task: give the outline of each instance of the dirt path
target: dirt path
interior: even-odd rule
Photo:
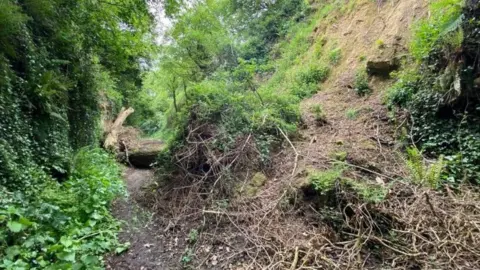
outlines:
[[[124,172],[124,176],[129,196],[127,199],[122,199],[115,202],[113,206],[113,212],[114,216],[123,222],[122,230],[119,236],[121,241],[130,243],[129,249],[120,255],[113,255],[107,258],[107,269],[124,270],[128,269],[137,270],[170,269],[177,269],[178,261],[176,245],[170,241],[173,237],[165,238],[164,222],[148,209],[144,207],[138,202],[142,200],[143,193],[142,188],[152,182],[154,175],[153,170],[145,170],[130,168],[125,168]]]

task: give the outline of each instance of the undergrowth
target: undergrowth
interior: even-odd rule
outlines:
[[[124,186],[121,180],[119,167],[109,155],[98,149],[83,149],[74,158],[71,175],[64,183],[59,183],[40,171],[33,173],[40,177],[44,177],[45,181],[28,190],[10,192],[4,188],[0,188],[0,252],[2,259],[0,263],[1,269],[102,269],[103,263],[102,254],[114,250],[121,252],[125,249],[126,245],[120,245],[117,239],[119,224],[112,216],[109,211],[110,202],[117,196],[125,194]]]
[[[192,144],[185,143],[186,139],[200,131],[196,136],[203,138],[199,143],[207,145],[205,149],[215,149],[221,157],[230,155],[242,147],[242,142],[256,148],[257,157],[250,157],[249,164],[255,166],[268,166],[270,161],[270,152],[288,136],[295,134],[300,120],[300,101],[321,90],[321,85],[330,75],[331,66],[341,60],[341,51],[338,47],[330,51],[331,46],[324,46],[330,41],[313,39],[312,34],[319,23],[335,17],[339,0],[321,4],[314,13],[309,4],[294,5],[298,10],[284,19],[285,27],[277,35],[282,37],[267,53],[254,57],[242,47],[234,47],[235,39],[225,39],[225,30],[220,27],[215,29],[218,33],[207,32],[202,35],[211,35],[211,39],[222,42],[238,55],[237,59],[225,58],[222,50],[210,52],[211,61],[204,64],[212,67],[210,72],[193,70],[183,72],[198,72],[201,79],[194,81],[190,79],[186,88],[163,85],[162,80],[158,80],[157,91],[169,91],[168,95],[158,95],[163,97],[168,96],[168,106],[162,109],[162,129],[156,132],[155,136],[164,139],[169,146],[161,155],[158,162],[168,175],[180,164],[173,161],[181,153],[187,153]],[[198,168],[212,168],[213,159],[195,155],[188,155],[198,160],[183,160],[182,169],[195,170],[203,176],[218,172],[216,167],[211,170]],[[217,18],[213,10],[221,6],[218,2],[207,10],[199,9],[191,10],[183,16],[196,19],[199,15],[208,16],[214,26],[222,18]],[[183,34],[174,37],[181,40],[193,30],[182,28],[189,21],[181,21],[171,33],[176,36],[176,31]],[[271,7],[280,9],[291,6],[294,2],[280,1]],[[169,74],[157,74],[158,78],[177,76],[179,66]],[[201,39],[196,41],[211,47],[210,40]],[[230,177],[232,173],[230,165],[226,164],[229,169],[221,171]],[[219,62],[225,62],[227,66],[213,66]],[[170,66],[166,66],[163,72],[169,72]],[[270,19],[259,17],[259,21]],[[199,147],[194,148],[199,151]]]
[[[480,175],[480,154],[478,150],[480,146],[480,114],[478,109],[480,101],[476,93],[479,87],[474,85],[474,80],[479,68],[477,64],[478,52],[478,28],[479,24],[477,15],[479,6],[471,2],[466,7],[464,1],[456,0],[433,1],[430,6],[431,16],[417,23],[414,28],[414,33],[410,48],[412,59],[406,63],[406,67],[403,71],[396,74],[397,81],[388,92],[388,104],[390,108],[403,107],[409,111],[410,134],[413,141],[420,146],[422,151],[428,157],[439,158],[443,156],[443,162],[446,168],[441,176],[442,180],[451,183],[460,183],[466,181],[479,183]],[[421,177],[430,177],[425,175]]]
[[[414,58],[420,61],[427,57],[436,46],[437,48],[439,40],[447,41],[449,35],[454,34],[453,36],[456,36],[457,31],[456,31],[462,22],[463,15],[462,14],[463,0],[440,0],[438,1],[433,1],[430,5],[430,12],[431,16],[418,22],[414,27],[415,36],[410,47],[410,51]]]
[[[441,175],[444,169],[444,159],[441,155],[438,160],[435,161],[430,164],[426,164],[423,156],[418,149],[414,148],[407,148],[407,155],[406,166],[409,171],[410,179],[413,183],[422,184],[426,185],[434,189],[439,187],[441,179]]]
[[[355,193],[364,201],[370,203],[379,203],[383,201],[388,193],[389,187],[375,183],[370,183],[368,182],[355,180],[348,177],[342,176],[346,170],[346,167],[340,163],[337,164],[331,169],[323,171],[312,171],[308,177],[309,181],[320,196],[324,196],[331,192],[335,193],[343,189],[349,189]]]
[[[354,91],[360,96],[364,96],[370,94],[372,90],[371,89],[369,85],[368,76],[368,75],[365,68],[361,68],[363,69],[358,69],[355,75],[354,87]]]

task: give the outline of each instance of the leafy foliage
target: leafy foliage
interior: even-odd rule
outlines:
[[[430,11],[432,16],[419,22],[414,28],[414,37],[410,47],[411,54],[418,60],[421,60],[429,55],[441,39],[446,37],[450,33],[458,29],[462,21],[462,0],[441,0],[439,1],[435,1],[430,4]]]
[[[134,0],[117,2],[67,1],[25,1],[21,6],[17,1],[5,0],[0,3],[0,20],[9,26],[0,32],[0,71],[2,78],[0,82],[0,102],[1,112],[0,129],[4,135],[0,141],[0,167],[1,184],[11,189],[28,188],[28,181],[34,181],[22,167],[31,167],[33,162],[44,170],[60,178],[66,175],[73,149],[97,143],[100,91],[107,98],[117,95],[118,106],[131,99],[137,90],[140,68],[139,57],[147,57],[148,50],[148,35],[150,20],[144,1]]]
[[[85,146],[97,144],[101,136],[99,128],[100,104],[110,107],[113,112],[122,105],[135,102],[134,98],[139,89],[141,67],[147,63],[151,50],[150,17],[144,0],[109,1],[25,0],[1,0],[0,5],[0,130],[2,135],[0,139],[0,249],[2,259],[0,268],[15,269],[82,269],[95,269],[101,266],[101,255],[116,245],[115,233],[118,227],[108,212],[108,203],[121,192],[121,184],[118,179],[118,170],[108,156],[98,150],[81,150],[76,157],[74,153]]]
[[[397,83],[389,90],[388,99],[390,106],[397,105],[408,109],[411,116],[411,131],[412,139],[422,147],[422,152],[432,157],[443,158],[446,168],[442,176],[442,180],[454,183],[458,183],[467,180],[479,183],[480,157],[478,152],[480,133],[479,124],[480,118],[478,109],[480,102],[475,92],[479,89],[474,84],[474,74],[478,74],[479,67],[476,60],[478,56],[478,37],[478,5],[474,4],[462,9],[462,1],[438,1],[431,4],[432,16],[419,24],[415,29],[414,38],[411,49],[416,62],[397,76]],[[425,178],[433,182],[426,170],[423,174],[419,168],[415,178]]]
[[[336,48],[332,50],[331,50],[329,54],[329,60],[332,65],[337,65],[341,59],[342,55],[341,54],[341,50],[340,48]]]
[[[25,192],[16,191],[11,193],[4,186],[0,190],[0,252],[3,258],[0,265],[3,269],[101,269],[102,263],[102,254],[116,248],[120,252],[125,246],[120,245],[116,237],[116,233],[119,227],[119,222],[115,221],[109,212],[109,205],[112,200],[119,195],[124,194],[124,189],[119,169],[111,157],[101,150],[97,149],[83,149],[75,156],[71,176],[65,182],[60,184],[46,175],[41,171],[36,171],[37,175],[46,179],[40,184]]]
[[[358,69],[355,75],[354,88],[355,92],[360,96],[364,96],[371,93],[372,90],[369,86],[368,75],[365,69]]]
[[[342,163],[337,164],[331,169],[324,171],[314,171],[309,176],[309,181],[317,192],[322,196],[326,195],[337,188],[349,188],[359,195],[364,201],[374,203],[379,203],[383,201],[388,193],[388,188],[382,186],[377,184],[373,184],[362,182],[342,176],[346,169]]]
[[[317,171],[314,172],[309,175],[309,181],[317,191],[321,194],[325,194],[330,191],[334,188],[337,181],[341,180],[344,169],[343,165],[335,167],[335,168],[321,172]]]
[[[411,180],[415,183],[421,184],[425,184],[432,188],[438,188],[441,180],[441,176],[445,166],[444,161],[442,156],[436,161],[431,164],[427,165],[424,160],[423,156],[418,149],[414,148],[407,148],[407,158],[406,164],[411,176]]]
[[[241,56],[246,59],[254,58],[260,60],[266,57],[275,43],[287,33],[292,24],[299,21],[307,15],[310,11],[305,1],[301,0],[280,0],[276,1],[260,0],[232,0],[228,6],[234,13],[234,20],[232,24],[232,29],[240,31],[240,40],[245,40],[241,47]]]

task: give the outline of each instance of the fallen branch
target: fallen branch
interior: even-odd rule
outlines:
[[[299,250],[298,245],[295,249],[294,259],[290,268],[290,270],[295,270],[298,263],[299,255]]]
[[[295,174],[295,172],[298,165],[298,160],[299,154],[297,150],[296,149],[293,144],[283,130],[277,126],[277,128],[287,141],[288,142],[295,153],[295,156],[294,167],[291,174],[292,178]]]

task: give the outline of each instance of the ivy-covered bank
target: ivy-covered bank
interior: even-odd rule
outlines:
[[[467,181],[480,183],[480,95],[480,65],[478,61],[480,33],[480,4],[476,1],[448,0],[433,1],[430,7],[430,17],[418,23],[414,28],[414,37],[410,48],[413,58],[409,68],[397,75],[399,79],[389,92],[389,103],[406,108],[410,115],[409,119],[411,126],[411,140],[423,149],[426,154],[435,157],[443,156],[447,164],[447,170],[443,177],[445,181],[452,183],[459,183]]]
[[[141,67],[147,64],[152,42],[150,31],[152,20],[144,0],[111,0],[107,1],[85,0],[74,1],[62,0],[0,0],[0,236],[0,268],[15,269],[38,269],[48,267],[52,269],[93,269],[101,264],[98,255],[114,246],[116,225],[107,211],[109,201],[123,190],[118,179],[118,170],[107,155],[98,150],[79,150],[84,147],[97,145],[101,135],[99,129],[99,101],[113,110],[123,105],[130,105],[141,83]]]

